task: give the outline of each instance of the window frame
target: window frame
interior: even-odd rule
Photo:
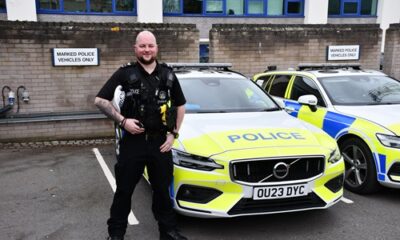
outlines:
[[[80,12],[76,12],[64,11],[64,0],[59,0],[60,4],[60,5],[59,9],[55,10],[51,9],[41,9],[40,6],[40,0],[36,0],[36,5],[37,13],[40,14],[54,14],[75,15],[100,15],[105,16],[109,15],[120,16],[136,16],[137,14],[137,0],[131,0],[133,3],[133,7],[132,11],[117,11],[116,8],[116,2],[119,0],[111,0],[112,2],[112,12],[108,12],[104,13],[100,12],[91,12],[90,9],[90,1],[92,0],[85,0],[86,7],[85,11]]]
[[[338,14],[329,14],[329,8],[328,11],[328,17],[336,18],[339,17],[343,18],[344,17],[355,17],[372,18],[376,18],[377,16],[377,11],[374,15],[370,14],[361,14],[361,10],[362,0],[339,0],[340,2],[340,13]],[[357,3],[357,13],[344,13],[344,9],[345,3]],[[379,0],[377,0],[376,3],[375,9],[377,10],[377,8]]]
[[[163,12],[163,16],[184,16],[191,17],[189,16],[204,17],[226,17],[230,18],[257,17],[280,18],[304,18],[304,8],[305,4],[303,3],[307,0],[283,0],[283,6],[284,10],[282,15],[268,15],[268,0],[243,0],[244,4],[244,14],[240,15],[229,15],[226,8],[227,4],[227,0],[222,0],[223,9],[222,13],[206,13],[207,1],[203,0],[202,5],[203,9],[201,14],[183,14],[183,0],[179,0],[179,4],[180,11],[175,13]],[[259,1],[263,3],[263,14],[254,14],[248,13],[249,7],[249,1]],[[287,7],[289,2],[300,2],[300,12],[295,14],[287,14]]]

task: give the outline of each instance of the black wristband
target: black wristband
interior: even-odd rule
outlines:
[[[171,133],[174,137],[174,139],[178,139],[179,137],[179,133],[177,132],[171,132]]]
[[[124,127],[125,126],[126,118],[124,117],[122,121],[118,124],[120,127]]]

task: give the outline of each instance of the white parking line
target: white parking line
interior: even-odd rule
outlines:
[[[114,192],[116,191],[116,183],[115,179],[112,174],[104,160],[101,154],[97,148],[93,148],[92,150],[94,153],[105,175],[111,187]],[[136,225],[140,223],[138,221],[131,210],[129,215],[128,217],[128,221],[129,225]]]
[[[345,203],[350,204],[355,203],[353,201],[344,197],[342,197],[341,200],[342,201]]]

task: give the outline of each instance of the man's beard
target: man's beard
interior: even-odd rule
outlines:
[[[139,56],[138,61],[145,65],[149,65],[153,63],[156,59],[155,57],[152,57],[148,60],[146,60],[142,57],[144,56],[140,57]]]

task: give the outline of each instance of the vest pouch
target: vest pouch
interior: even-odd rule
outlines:
[[[177,114],[177,108],[173,105],[167,108],[167,116],[166,121],[167,125],[167,129],[171,132],[176,128]]]
[[[161,117],[159,109],[160,108],[156,105],[149,105],[151,106],[146,106],[145,116],[143,121],[144,127],[146,130],[146,131],[155,132],[160,132],[163,130],[162,125]]]
[[[133,118],[138,119],[139,117],[138,111],[137,108],[138,108],[137,104],[138,104],[136,99],[133,98],[135,97],[129,96],[125,99],[125,100],[121,108],[121,113],[124,117],[129,118]]]

